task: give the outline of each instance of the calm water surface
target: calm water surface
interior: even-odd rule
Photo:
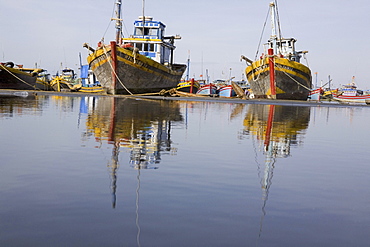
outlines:
[[[314,107],[286,105],[240,104],[210,102],[146,100],[106,97],[38,96],[23,97],[0,97],[0,158],[0,246],[243,246],[370,246],[370,170],[369,139],[370,107]]]

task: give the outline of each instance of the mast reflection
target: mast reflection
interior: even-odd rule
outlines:
[[[86,137],[94,136],[96,142],[101,143],[106,142],[112,146],[112,156],[109,166],[111,179],[112,199],[112,207],[115,208],[116,204],[117,176],[117,171],[119,167],[119,161],[120,147],[129,150],[130,156],[129,165],[136,169],[157,169],[161,159],[161,155],[170,153],[173,154],[175,149],[171,149],[172,142],[170,137],[171,127],[174,122],[182,122],[183,120],[178,103],[174,101],[152,100],[141,100],[129,98],[105,97],[82,97],[80,111],[87,114],[86,124],[87,130]]]
[[[253,143],[255,147],[256,155],[256,160],[258,167],[258,173],[260,180],[262,191],[262,214],[260,224],[259,238],[261,236],[263,219],[266,214],[266,206],[270,188],[272,184],[273,173],[277,159],[278,158],[286,158],[290,156],[291,146],[295,146],[303,143],[303,137],[308,126],[310,118],[310,107],[309,107],[274,105],[250,105],[244,121],[244,133],[252,136]],[[255,139],[257,140],[257,144],[262,150],[264,158],[264,165],[259,164]]]

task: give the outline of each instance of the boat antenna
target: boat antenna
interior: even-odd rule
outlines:
[[[189,81],[189,77],[190,65],[190,50],[188,50],[188,55],[187,64],[187,68],[186,81]]]
[[[142,15],[143,19],[142,23],[143,27],[142,25],[143,31],[142,29],[143,37],[144,39],[145,31],[145,12],[144,14],[145,6],[145,0],[143,0],[142,3]]]
[[[122,0],[117,0],[116,5],[116,18],[113,18],[111,19],[116,21],[116,43],[120,45],[121,43],[122,45],[122,23],[121,12]]]

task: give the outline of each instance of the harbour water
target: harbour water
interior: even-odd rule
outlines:
[[[161,100],[108,97],[42,95],[6,96],[0,97],[1,160],[0,165],[0,246],[224,246],[369,246],[370,226],[370,173],[369,138],[370,108],[365,106],[314,106],[287,104],[283,105],[225,103],[210,101],[193,101]]]

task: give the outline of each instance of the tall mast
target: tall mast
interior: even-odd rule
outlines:
[[[145,35],[145,12],[144,14],[145,6],[145,0],[142,0],[142,16],[143,18],[142,23],[142,27],[143,39]]]
[[[121,36],[122,32],[122,23],[121,12],[122,0],[117,0],[116,5],[116,18],[112,18],[115,20],[116,20],[116,42],[117,44],[121,44],[122,42]]]
[[[274,53],[277,53],[277,49],[276,49],[277,44],[276,39],[277,41],[276,29],[276,25],[275,27],[276,22],[275,15],[275,4],[276,3],[272,2],[270,4],[271,25],[272,33],[271,32],[271,37],[270,37],[273,42],[273,47]]]

